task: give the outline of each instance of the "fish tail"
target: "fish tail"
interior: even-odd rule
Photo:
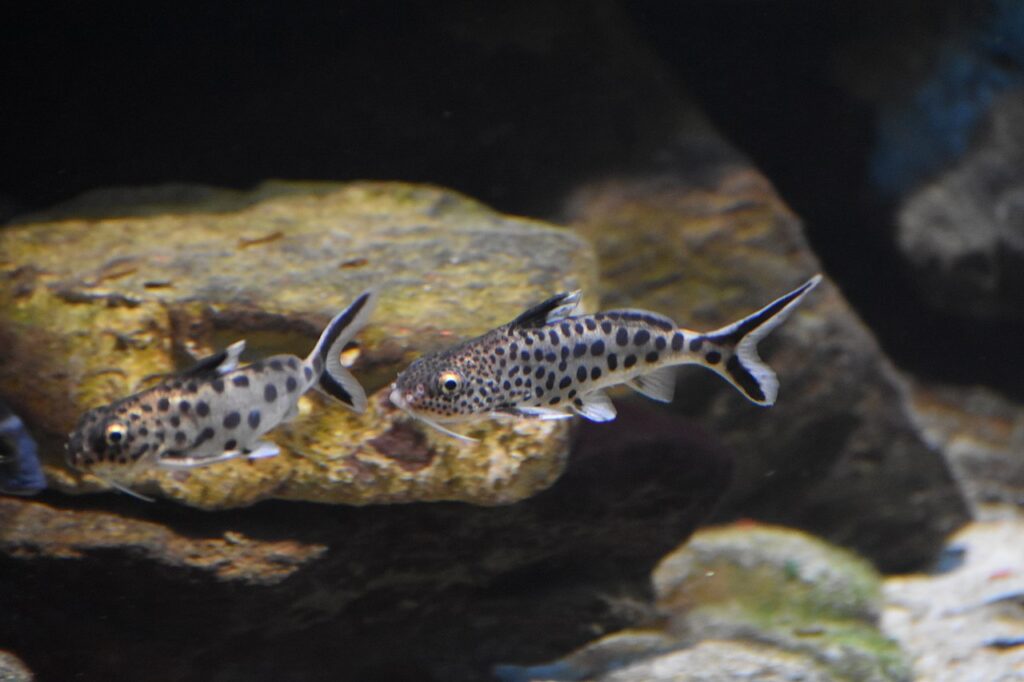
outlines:
[[[757,350],[757,343],[788,318],[791,313],[809,291],[819,284],[822,278],[820,274],[813,277],[799,287],[777,299],[760,310],[743,319],[715,331],[701,335],[699,339],[709,344],[711,349],[703,353],[704,364],[728,381],[752,402],[762,406],[772,406],[777,398],[778,382],[776,374],[760,357]],[[713,357],[716,351],[719,357]]]
[[[361,413],[365,410],[367,403],[365,391],[352,374],[341,364],[340,355],[346,344],[365,326],[376,304],[377,294],[373,291],[366,291],[329,323],[306,361],[319,375],[316,386],[318,390],[338,400],[356,412]]]

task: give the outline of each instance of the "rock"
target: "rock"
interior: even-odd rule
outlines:
[[[580,429],[579,440],[604,440],[607,449],[588,448],[551,487],[517,504],[490,507],[453,503],[351,507],[269,501],[244,509],[205,513],[166,501],[145,504],[126,496],[68,496],[48,491],[37,500],[0,497],[0,614],[0,640],[24,657],[43,679],[125,679],[146,668],[155,682],[188,679],[198,670],[215,670],[222,680],[260,679],[270,672],[289,679],[482,680],[496,662],[552,660],[598,636],[632,626],[640,616],[633,607],[647,602],[650,567],[707,517],[729,483],[730,459],[712,448],[699,429],[681,430],[678,418],[647,413],[644,432]]]
[[[907,197],[899,210],[897,236],[900,249],[922,295],[931,305],[941,310],[971,317],[1024,321],[1024,197],[1024,89],[1017,89],[1003,95],[993,103],[981,135],[967,152],[949,168]]]
[[[924,564],[938,549],[944,536],[966,519],[966,509],[941,456],[923,441],[906,409],[903,384],[870,333],[827,279],[780,328],[761,344],[763,355],[780,376],[779,400],[769,411],[751,405],[717,377],[698,369],[681,372],[675,403],[667,409],[696,418],[737,455],[737,480],[718,518],[744,516],[799,526],[866,555],[886,570],[905,570]],[[596,181],[579,189],[567,203],[566,212],[576,230],[593,241],[600,257],[602,306],[644,308],[665,313],[684,326],[706,331],[736,320],[781,295],[820,269],[804,238],[798,221],[779,199],[768,182],[713,134],[693,126],[666,150],[661,164],[669,169]],[[644,401],[651,411],[667,408]]]
[[[0,650],[0,682],[31,682],[34,678],[32,673],[17,656],[9,652]]]
[[[952,472],[970,507],[972,517],[977,520],[990,520],[1022,518],[1024,512],[1024,407],[982,387],[941,386],[912,382],[910,406],[924,438],[945,456]]]
[[[755,680],[761,682],[839,682],[844,679],[831,674],[808,657],[757,644],[722,641],[704,641],[689,649],[680,650],[620,669],[598,678],[596,682],[734,682],[738,680]]]
[[[504,682],[576,681],[617,682],[639,681],[706,682],[742,679],[894,682],[911,680],[909,668],[897,646],[878,632],[877,623],[882,607],[881,578],[868,563],[849,552],[793,530],[747,523],[702,530],[660,562],[652,575],[656,615],[649,613],[645,629],[627,630],[603,637],[553,663],[528,666],[499,666],[494,672]]]
[[[951,537],[946,550],[963,558],[961,565],[940,574],[897,576],[886,579],[884,588],[885,602],[882,626],[887,635],[897,639],[912,659],[915,678],[932,682],[958,682],[962,680],[991,680],[1008,681],[1024,679],[1024,570],[1024,521],[1015,519],[971,524]]]
[[[695,534],[691,541],[663,559],[652,575],[657,608],[668,615],[667,630],[691,641],[714,639],[741,640],[767,644],[789,652],[809,656],[838,679],[877,680],[910,680],[909,672],[898,648],[879,633],[876,626],[881,607],[881,579],[868,563],[849,552],[793,530],[740,523],[730,527],[708,529]]]
[[[37,502],[21,502],[0,496],[0,554],[27,561],[42,559],[82,559],[91,554],[130,551],[162,566],[208,573],[216,580],[226,582],[237,581],[252,585],[274,585],[295,573],[305,564],[320,558],[328,547],[322,544],[307,544],[290,540],[264,541],[230,530],[217,537],[198,538],[181,534],[163,525],[112,513],[87,510],[62,510]]]
[[[378,391],[367,414],[359,417],[309,394],[300,405],[301,417],[270,435],[282,448],[282,456],[256,462],[236,461],[177,475],[140,468],[132,486],[206,509],[243,506],[268,498],[359,504],[449,499],[496,505],[522,499],[550,485],[564,469],[568,426],[554,422],[478,423],[471,432],[482,440],[474,448],[414,425],[386,401],[387,385],[407,362],[421,354],[500,325],[552,291],[582,287],[593,292],[594,261],[591,248],[572,233],[523,219],[505,217],[450,191],[396,183],[312,184],[268,183],[250,193],[176,187],[104,193],[0,231],[0,340],[7,362],[0,366],[0,392],[30,424],[39,441],[51,484],[67,492],[103,489],[99,480],[66,471],[59,455],[62,440],[82,411],[136,391],[143,377],[173,370],[243,337],[253,357],[282,351],[306,355],[326,321],[366,287],[379,287],[382,301],[370,325],[357,338],[360,350],[354,372],[369,392]]]

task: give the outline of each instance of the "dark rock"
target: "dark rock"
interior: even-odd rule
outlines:
[[[902,253],[914,276],[922,296],[938,309],[971,317],[1024,320],[1024,189],[1024,89],[1017,89],[1003,95],[991,107],[982,133],[966,154],[940,175],[906,198],[899,212],[897,236]]]
[[[906,569],[929,562],[945,535],[966,519],[966,510],[942,457],[925,443],[907,413],[902,382],[872,336],[833,285],[825,281],[762,346],[762,354],[780,377],[779,401],[767,411],[752,405],[718,378],[701,370],[681,371],[675,404],[667,408],[645,401],[648,410],[670,410],[701,419],[717,438],[737,454],[737,479],[719,518],[743,516],[801,527],[865,554],[886,570]],[[566,205],[575,228],[593,240],[601,260],[603,305],[646,308],[666,314],[683,326],[707,331],[748,315],[819,270],[796,218],[777,197],[769,183],[712,132],[695,125],[682,131],[665,156],[676,170],[631,174],[582,187]]]
[[[620,604],[648,600],[648,577],[653,564],[706,518],[728,484],[732,461],[713,447],[698,428],[681,425],[679,418],[622,407],[623,426],[581,425],[579,453],[554,486],[528,500],[510,506],[482,507],[451,503],[356,508],[275,502],[235,511],[206,514],[165,502],[147,505],[126,497],[65,497],[46,492],[43,503],[11,498],[0,507],[0,614],[0,641],[11,643],[43,679],[110,679],[130,677],[145,668],[149,680],[205,679],[238,680],[260,678],[358,680],[482,680],[498,662],[550,660],[604,633],[630,626],[639,616]],[[102,503],[105,512],[86,510]]]

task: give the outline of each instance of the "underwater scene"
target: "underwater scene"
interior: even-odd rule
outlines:
[[[0,681],[681,682],[1024,682],[1024,4],[1010,0],[825,3],[808,0],[596,0],[576,3],[274,2],[22,4],[3,21],[0,183]]]

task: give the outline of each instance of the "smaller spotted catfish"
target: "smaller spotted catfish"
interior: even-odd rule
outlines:
[[[67,460],[74,469],[89,472],[124,492],[141,497],[117,481],[141,466],[153,466],[169,469],[187,469],[239,458],[256,459],[278,455],[278,446],[260,439],[265,433],[296,415],[299,398],[310,388],[316,388],[359,414],[366,409],[367,399],[362,386],[341,364],[340,354],[346,344],[365,325],[376,304],[375,292],[365,292],[328,324],[310,355],[304,360],[292,355],[278,355],[241,367],[238,362],[246,343],[240,340],[221,352],[203,359],[186,371],[169,376],[156,386],[85,413],[67,442]]]
[[[778,381],[774,372],[758,357],[757,343],[785,319],[822,278],[818,274],[794,290],[738,322],[704,333],[678,327],[674,321],[662,315],[642,310],[615,310],[589,315],[575,315],[581,296],[581,291],[561,293],[533,307],[509,323],[479,337],[419,359],[397,377],[390,394],[391,403],[433,427],[455,437],[472,440],[441,425],[485,415],[513,415],[557,420],[577,414],[597,422],[614,420],[617,412],[603,389],[622,383],[655,401],[670,402],[674,395],[676,365],[697,364],[716,372],[756,405],[771,406],[777,398]]]

